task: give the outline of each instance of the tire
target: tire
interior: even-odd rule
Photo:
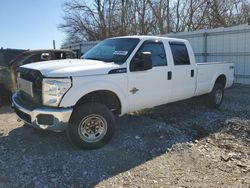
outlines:
[[[224,98],[224,88],[222,84],[215,84],[211,92],[208,96],[208,103],[210,107],[215,108],[219,108],[222,103],[222,102]]]
[[[115,128],[115,119],[113,114],[105,105],[97,103],[91,102],[93,103],[86,103],[78,107],[73,113],[70,120],[69,125],[67,129],[67,136],[71,143],[72,143],[78,147],[84,149],[94,149],[99,148],[109,142],[113,135]]]

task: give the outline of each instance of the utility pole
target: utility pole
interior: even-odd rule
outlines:
[[[56,49],[55,40],[53,40],[53,49]]]

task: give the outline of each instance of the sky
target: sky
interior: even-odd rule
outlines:
[[[0,48],[30,49],[53,48],[53,40],[57,41],[56,42],[56,48],[60,48],[61,45],[65,37],[64,33],[58,29],[58,25],[62,22],[63,11],[62,10],[62,3],[66,0],[0,0]]]

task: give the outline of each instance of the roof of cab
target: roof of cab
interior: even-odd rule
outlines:
[[[112,37],[115,38],[137,38],[141,40],[144,39],[148,40],[152,39],[167,40],[172,41],[183,42],[187,42],[187,40],[183,39],[176,38],[164,37],[159,36],[143,35],[133,35],[131,36],[126,36]]]
[[[32,50],[28,50],[24,52],[42,52],[46,51],[59,52],[72,52],[72,50],[68,49],[36,49]]]

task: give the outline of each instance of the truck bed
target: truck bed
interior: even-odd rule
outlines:
[[[226,79],[226,81],[225,88],[226,88],[230,87],[233,83],[234,79],[234,64],[229,62],[206,62],[202,63],[197,63],[197,76],[196,85],[195,96],[197,96],[205,94],[211,92],[212,89],[214,85],[216,79],[221,75],[225,75]]]

